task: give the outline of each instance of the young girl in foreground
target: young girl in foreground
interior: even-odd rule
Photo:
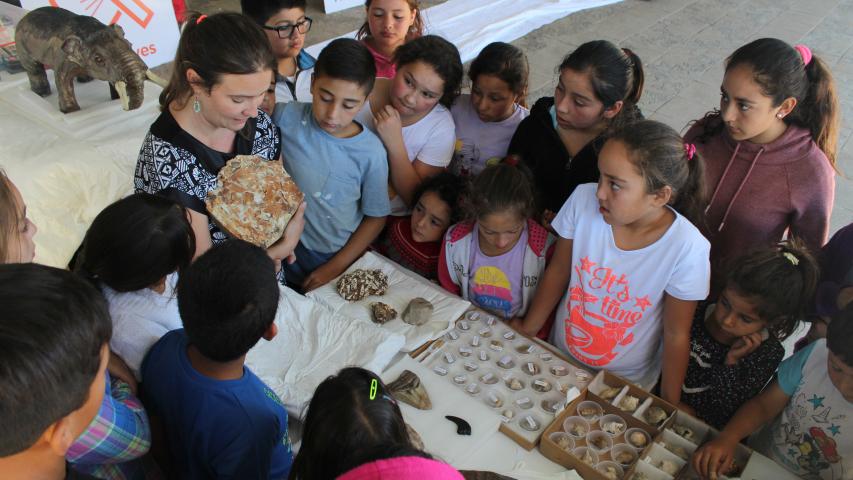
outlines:
[[[785,353],[781,342],[795,330],[811,299],[818,280],[818,265],[800,241],[788,241],[777,246],[758,250],[738,258],[728,271],[725,286],[715,303],[698,308],[692,325],[690,359],[682,391],[682,402],[693,409],[693,413],[717,429],[722,429],[741,405],[759,393],[772,377]]]
[[[595,369],[606,368],[648,389],[657,383],[663,365],[661,391],[663,399],[678,404],[688,362],[691,324],[697,301],[705,299],[708,293],[710,270],[708,258],[709,244],[690,220],[700,217],[703,194],[702,161],[692,145],[686,144],[672,128],[655,121],[641,121],[617,132],[606,142],[597,159],[601,175],[599,183],[579,186],[554,219],[553,226],[559,237],[554,255],[539,285],[527,316],[517,325],[530,335],[537,332],[560,300],[550,341],[585,365]]]
[[[468,76],[471,82],[471,95],[461,94],[451,108],[456,130],[456,146],[450,169],[455,175],[466,176],[478,175],[487,165],[497,164],[506,155],[509,143],[520,122],[530,114],[526,106],[529,69],[527,59],[523,52],[515,46],[501,42],[495,42],[486,46],[473,61],[469,67]]]
[[[367,461],[375,460],[377,449],[394,446],[398,446],[415,451],[423,448],[421,440],[413,438],[402,416],[399,406],[379,377],[370,371],[356,367],[348,367],[323,381],[317,388],[308,408],[305,420],[302,443],[299,452],[295,458],[289,476],[289,480],[334,479]],[[436,464],[437,472],[455,472],[450,466]],[[422,478],[435,478],[430,475]]]
[[[365,44],[374,58],[378,78],[391,78],[395,76],[397,66],[393,58],[398,47],[409,41],[420,37],[423,33],[423,23],[417,0],[366,0],[366,7],[367,18],[355,37]]]
[[[756,247],[769,246],[781,240],[786,231],[802,240],[815,252],[827,241],[834,194],[834,175],[839,127],[839,105],[832,76],[825,63],[803,45],[793,47],[779,39],[763,38],[740,47],[728,58],[721,88],[720,108],[697,122],[686,134],[687,141],[695,143],[707,164],[705,179],[711,196],[707,207],[703,232],[712,244],[711,256],[713,276],[712,295],[718,292],[724,279],[724,265],[733,258]]]
[[[416,193],[414,206],[411,216],[392,217],[383,236],[376,246],[376,251],[429,280],[438,280],[438,263],[443,237],[448,228],[459,219],[461,213],[460,202],[465,192],[466,181],[448,172],[443,172],[424,181]]]
[[[33,261],[35,254],[34,236],[37,232],[37,227],[27,216],[27,209],[20,192],[2,170],[0,170],[0,263],[29,263]]]
[[[110,349],[124,360],[138,380],[142,362],[149,349],[164,335],[172,330],[182,328],[175,291],[179,272],[190,264],[195,250],[194,236],[185,208],[163,197],[140,193],[129,196],[110,205],[98,214],[88,230],[72,267],[75,272],[89,278],[100,288],[108,302],[113,324],[113,334],[110,340]],[[115,245],[123,245],[121,249],[111,247]]]
[[[454,225],[446,233],[439,263],[439,281],[444,288],[507,320],[517,316],[523,316],[527,310],[545,266],[546,258],[551,242],[547,230],[531,218],[535,214],[534,194],[529,177],[517,166],[509,163],[517,160],[512,158],[501,164],[486,168],[474,181],[466,200],[468,221]]]
[[[366,103],[356,117],[357,121],[378,134],[388,153],[392,215],[405,215],[410,212],[415,191],[423,180],[439,173],[450,163],[455,143],[455,133],[453,119],[448,109],[459,94],[463,71],[459,53],[454,45],[440,37],[429,35],[414,40],[400,47],[394,54],[397,72],[393,79],[378,79]]]

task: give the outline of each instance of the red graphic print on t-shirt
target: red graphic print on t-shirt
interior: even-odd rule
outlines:
[[[604,366],[608,364],[628,346],[634,341],[633,327],[642,320],[645,310],[652,305],[647,296],[639,297],[631,297],[627,275],[616,272],[611,267],[599,266],[587,257],[582,257],[579,265],[573,267],[577,281],[571,284],[566,307],[569,312],[569,318],[564,322],[566,339],[573,356],[589,365]]]

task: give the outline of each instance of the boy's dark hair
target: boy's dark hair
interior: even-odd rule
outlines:
[[[790,336],[799,324],[814,293],[819,277],[819,268],[817,262],[802,242],[797,239],[790,239],[774,247],[758,249],[733,261],[728,270],[725,288],[731,288],[738,294],[746,297],[755,304],[760,318],[765,321],[767,330],[780,341]]]
[[[109,205],[95,217],[69,267],[73,271],[95,281],[100,282],[118,292],[130,292],[150,287],[169,274],[186,268],[192,260],[195,250],[195,241],[193,231],[184,208],[170,200],[162,197],[145,193],[136,193]]]
[[[441,37],[434,35],[427,35],[413,40],[397,48],[394,54],[393,60],[397,68],[420,61],[432,67],[445,84],[439,103],[448,108],[460,94],[463,75],[463,66],[458,49],[450,42]]]
[[[268,70],[272,73],[276,71],[277,64],[266,35],[258,25],[248,17],[239,13],[223,12],[204,17],[197,13],[190,14],[183,27],[174,62],[174,67],[167,87],[161,92],[159,100],[162,111],[166,111],[173,101],[182,108],[191,97],[192,88],[186,76],[188,69],[192,68],[200,76],[202,86],[209,92],[221,79],[224,74],[250,74]]]
[[[451,214],[450,219],[451,224],[458,222],[462,216],[462,211],[461,204],[467,191],[468,181],[447,171],[443,171],[434,176],[429,177],[420,184],[416,190],[414,195],[415,203],[427,192],[435,192],[441,200],[449,206]]]
[[[494,213],[503,212],[511,212],[526,220],[536,213],[536,197],[532,182],[532,176],[527,168],[514,156],[510,156],[499,164],[486,167],[481,173],[474,178],[464,202],[465,212],[465,218],[472,221]]]
[[[835,84],[832,74],[826,63],[816,56],[812,56],[811,61],[806,66],[800,53],[786,42],[775,38],[761,38],[738,48],[726,61],[726,72],[739,65],[747,65],[752,68],[754,81],[760,86],[764,94],[772,98],[773,107],[780,106],[785,99],[792,97],[797,99],[798,105],[782,120],[789,125],[793,124],[810,131],[813,139],[829,160],[834,169],[836,165],[840,122],[840,106]],[[700,137],[703,142],[722,131],[724,126],[718,109],[705,115],[705,127]]]
[[[260,26],[264,26],[268,20],[279,12],[280,10],[287,9],[297,8],[305,11],[307,0],[241,0],[240,3],[242,13],[250,18]]]
[[[522,50],[510,44],[502,42],[493,42],[486,46],[471,63],[468,70],[468,76],[473,85],[479,75],[491,75],[495,76],[507,84],[510,89],[518,98],[517,103],[523,107],[527,107],[526,98],[528,91],[529,64],[526,56]]]
[[[566,56],[558,67],[558,73],[566,69],[578,72],[589,72],[594,93],[605,109],[611,107],[618,101],[624,102],[619,114],[611,120],[611,126],[615,128],[642,118],[637,105],[640,100],[644,85],[644,72],[641,60],[634,52],[626,48],[620,48],[607,40],[598,40],[585,43]]]
[[[233,239],[213,247],[202,255],[181,274],[177,287],[178,307],[188,340],[202,354],[213,361],[224,362],[234,360],[247,353],[258,341],[274,321],[280,294],[273,261],[263,249],[241,240]]]
[[[347,38],[340,38],[332,41],[320,52],[314,67],[314,78],[326,77],[354,82],[361,87],[366,95],[372,91],[376,76],[376,68],[374,60],[370,52],[364,44],[356,40]]]
[[[100,366],[102,348],[111,338],[112,325],[105,299],[91,284],[68,271],[36,264],[0,264],[0,386],[0,432],[0,457],[5,457],[25,450],[32,446],[50,425],[80,408],[85,403]]]
[[[828,349],[848,366],[853,367],[853,340],[853,302],[848,304],[845,308],[835,313],[832,317],[827,329],[826,344]]]
[[[311,401],[306,415],[301,448],[294,460],[290,473],[289,479],[332,479],[363,463],[367,454],[384,445],[398,445],[411,446],[407,428],[397,403],[391,396],[382,380],[374,373],[359,367],[348,367],[323,381],[317,388]],[[371,385],[374,381],[377,387],[375,394],[371,399]]]
[[[704,162],[698,152],[694,152],[689,157],[683,139],[676,131],[667,125],[653,120],[641,120],[629,125],[624,125],[612,132],[607,141],[621,141],[627,149],[631,160],[645,179],[647,193],[653,193],[667,186],[671,187],[673,193],[669,203],[673,208],[697,226],[703,222],[706,193],[704,177]]]
[[[406,37],[407,42],[423,35],[424,24],[418,0],[405,0],[410,9],[416,11],[414,21]],[[369,23],[366,19],[365,21],[359,29],[356,36],[356,39],[361,40],[370,36]],[[369,15],[369,10],[373,0],[365,0],[365,7]]]

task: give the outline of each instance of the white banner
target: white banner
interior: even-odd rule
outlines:
[[[107,25],[115,23],[119,24],[124,31],[126,39],[131,42],[133,48],[149,67],[154,67],[173,60],[179,40],[179,31],[171,0],[21,0],[22,6],[28,10],[46,6],[60,7],[78,14],[92,16]]]
[[[616,3],[623,0],[450,0],[422,11],[425,24],[425,33],[440,35],[457,46],[463,63],[472,60],[488,44],[495,41],[510,42],[527,34],[538,28],[578,11]],[[332,39],[310,46],[306,50],[315,57]],[[348,0],[326,0],[326,3],[343,3]],[[356,31],[341,36],[355,38]],[[560,58],[555,58],[554,63],[559,63]]]
[[[323,0],[324,8],[324,12],[327,14],[339,11],[357,6],[365,6],[365,0]]]

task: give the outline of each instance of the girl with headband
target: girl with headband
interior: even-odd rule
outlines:
[[[799,237],[814,251],[827,241],[830,215],[833,203],[839,122],[839,104],[833,79],[825,63],[803,45],[793,47],[779,39],[763,38],[740,47],[728,58],[721,88],[720,107],[695,123],[686,134],[687,141],[694,142],[707,162],[706,181],[711,196],[705,212],[703,232],[710,241],[713,278],[712,296],[720,291],[724,278],[722,266],[733,257],[757,247],[771,246],[786,235]]]

